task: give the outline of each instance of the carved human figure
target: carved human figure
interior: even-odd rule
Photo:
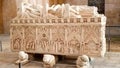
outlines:
[[[79,56],[76,62],[77,68],[91,68],[90,65],[90,60],[88,56],[84,55],[80,56]]]
[[[19,11],[18,11],[16,19],[17,18],[32,18],[30,17],[35,18],[37,18],[41,16],[41,12],[42,6],[40,5],[36,5],[36,0],[32,0],[32,3],[34,4],[29,3],[28,0],[23,0],[21,4],[21,7],[18,7]]]
[[[60,18],[63,17],[65,18],[72,17],[80,18],[81,17],[79,13],[79,12],[74,9],[68,4],[64,4],[60,5],[53,5],[53,6],[49,8],[48,13],[49,13]]]
[[[64,47],[63,49],[64,43],[64,41],[60,38],[58,38],[55,40],[56,44],[55,46],[56,52],[64,52]]]
[[[46,50],[44,51],[49,51],[49,47],[48,44],[49,46],[49,41],[46,35],[47,34],[42,34],[42,38],[40,39],[39,44],[41,46],[41,50],[43,51]]]
[[[28,62],[28,58],[29,58],[28,54],[23,51],[20,51],[19,53],[19,57],[17,61],[16,60],[16,64],[21,63],[27,63]]]
[[[69,47],[69,52],[72,53],[78,52],[80,49],[80,44],[78,40],[74,37],[73,36],[73,40],[72,38],[68,43]]]
[[[27,40],[25,48],[27,49],[25,50],[35,50],[35,43],[33,39],[28,39],[30,40]]]
[[[13,43],[13,48],[16,49],[20,50],[21,46],[21,39],[19,38],[17,38],[14,40],[13,41],[14,45]]]
[[[55,56],[49,54],[45,54],[43,57],[44,67],[47,68],[53,68],[56,62],[55,57]]]

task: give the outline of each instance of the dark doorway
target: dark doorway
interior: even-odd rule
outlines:
[[[98,7],[98,13],[103,14],[105,13],[105,0],[88,0],[88,6],[94,6]]]

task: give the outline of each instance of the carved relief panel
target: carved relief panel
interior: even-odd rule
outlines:
[[[71,54],[79,54],[80,53],[81,45],[81,39],[82,41],[81,32],[82,30],[80,26],[68,26],[67,31],[68,33],[67,34],[68,46],[68,50],[70,51],[67,51]]]
[[[91,54],[92,55],[93,54],[94,55],[99,53],[101,48],[101,40],[100,35],[101,37],[100,31],[100,29],[101,31],[100,26],[94,25],[96,26],[92,25],[83,25],[82,28],[84,29],[83,34],[83,39],[84,43],[83,44],[84,52],[83,53],[87,54]]]
[[[41,25],[43,26],[38,26],[37,29],[37,50],[39,50],[41,52],[47,52],[51,49],[49,48],[50,46],[50,26],[45,26]]]
[[[12,47],[11,45],[12,50],[16,50],[17,51],[21,50],[21,49],[23,45],[23,28],[20,26],[12,26],[10,32],[11,30],[11,43]]]
[[[51,28],[52,32],[51,30],[52,34],[51,32],[52,36],[52,42],[53,50],[58,53],[64,53],[65,52],[65,48],[68,46],[65,46],[65,27],[64,26],[60,26],[56,25],[57,26],[54,26]]]
[[[36,47],[35,48],[36,44],[36,27],[34,26],[25,26],[24,29],[24,47],[26,51],[34,51]]]

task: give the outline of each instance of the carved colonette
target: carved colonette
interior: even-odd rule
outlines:
[[[22,50],[29,53],[42,53],[40,54],[46,53],[60,55],[72,55],[77,56],[85,54],[91,56],[103,56],[105,52],[106,45],[105,44],[105,28],[106,20],[105,16],[100,16],[102,17],[91,17],[73,18],[53,18],[49,19],[41,18],[33,18],[35,19],[29,18],[13,19],[11,23],[11,30],[10,28],[11,35],[10,33],[11,41],[11,49],[14,51],[18,51]]]

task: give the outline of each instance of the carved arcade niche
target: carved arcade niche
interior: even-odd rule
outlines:
[[[50,36],[50,27],[48,26],[44,26],[40,25],[42,26],[38,26],[37,33],[38,38],[37,36],[37,42],[38,48],[41,52],[46,51],[48,52],[49,50]]]
[[[12,45],[13,50],[17,50],[17,51],[21,50],[21,49],[23,45],[23,27],[19,26],[11,26],[11,31],[10,29],[11,33],[11,43],[13,46]]]
[[[36,40],[36,27],[34,26],[25,26],[24,29],[24,46],[26,51],[29,50],[27,51],[31,50],[35,50]]]
[[[26,12],[18,14],[18,16],[12,20],[11,25],[11,46],[13,51],[17,51],[22,50],[27,52],[36,53],[46,53],[60,55],[68,55],[77,56],[85,54],[87,55],[94,56],[103,56],[105,53],[106,44],[105,43],[105,31],[106,17],[97,13],[97,9],[96,7],[80,6],[70,6],[69,4],[57,5],[55,6],[50,8],[45,16],[45,17],[41,15],[41,17],[39,14],[41,14],[41,11],[38,15],[32,12]],[[35,12],[36,13],[37,11],[37,14],[39,10],[34,8]],[[28,6],[31,10],[33,7]],[[28,9],[25,8],[23,9],[28,11]],[[23,14],[26,13],[27,15],[27,16]],[[54,9],[58,8],[57,9],[57,10]],[[22,17],[23,15],[24,17],[24,18]],[[60,17],[59,15],[60,12]]]

